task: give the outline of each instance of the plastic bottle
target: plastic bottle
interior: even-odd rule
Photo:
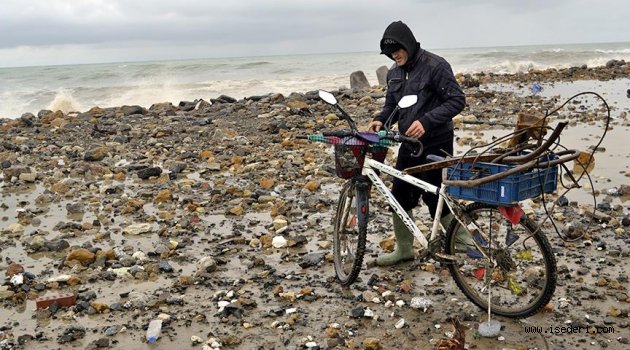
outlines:
[[[150,322],[147,329],[146,338],[149,343],[153,343],[157,340],[160,335],[162,326],[162,320],[160,319],[155,319]]]

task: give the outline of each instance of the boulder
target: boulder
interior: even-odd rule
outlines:
[[[366,90],[370,88],[370,85],[365,75],[362,71],[356,71],[350,74],[350,85],[351,89],[360,90]]]
[[[389,69],[385,66],[381,66],[376,70],[376,74],[379,86],[386,86],[387,84],[387,74]]]

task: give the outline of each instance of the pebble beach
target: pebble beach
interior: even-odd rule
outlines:
[[[596,152],[593,182],[564,196],[549,194],[547,201],[560,203],[551,214],[561,234],[583,237],[575,242],[562,241],[549,221],[544,226],[558,263],[558,286],[550,304],[535,316],[522,320],[498,318],[503,326],[499,338],[480,338],[476,328],[488,318],[459,291],[445,267],[432,260],[411,262],[388,268],[374,266],[375,256],[393,247],[388,213],[382,200],[371,203],[375,217],[368,239],[366,262],[358,282],[344,289],[335,280],[332,259],[332,217],[343,181],[335,176],[333,152],[325,145],[298,140],[296,136],[345,127],[331,107],[319,99],[316,91],[285,94],[275,93],[238,99],[225,95],[206,100],[155,102],[152,106],[128,105],[69,112],[43,110],[0,121],[0,271],[4,277],[0,290],[0,349],[344,349],[429,349],[452,332],[448,317],[459,317],[465,329],[467,349],[628,349],[630,345],[630,283],[627,272],[630,258],[630,164],[626,141],[630,134],[629,62],[613,59],[604,66],[538,70],[513,74],[457,74],[467,97],[467,106],[456,121],[457,148],[459,153],[513,130],[496,125],[514,120],[519,112],[551,110],[573,94],[586,89],[600,93],[611,105],[610,129]],[[589,149],[603,133],[607,114],[598,100],[581,98],[550,117],[550,125],[570,121],[561,142],[569,148]],[[366,125],[382,106],[386,89],[376,85],[359,89],[343,88],[331,91],[359,125]],[[163,320],[162,332],[155,344],[145,340],[147,326],[154,318]],[[527,214],[538,220],[545,218],[541,200],[527,200]],[[419,207],[416,216],[421,226],[429,226],[427,209]],[[581,332],[556,332],[556,327],[576,326]],[[529,326],[542,327],[543,333],[525,332]],[[530,90],[533,83],[542,85],[542,92]],[[61,301],[43,306],[43,298]],[[418,297],[428,302],[416,308]],[[66,306],[61,298],[71,294]],[[387,157],[391,165],[395,151]]]

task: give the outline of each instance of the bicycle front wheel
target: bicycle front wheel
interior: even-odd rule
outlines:
[[[338,280],[343,286],[348,286],[356,280],[360,272],[365,252],[367,229],[367,221],[369,214],[368,203],[369,189],[369,185],[355,180],[349,180],[344,185],[341,192],[334,221],[333,248],[335,273]]]
[[[556,262],[548,241],[534,222],[524,214],[518,224],[514,225],[493,205],[478,203],[472,203],[463,210],[473,221],[485,236],[476,235],[472,236],[465,231],[457,220],[453,220],[446,231],[445,251],[455,257],[449,269],[460,290],[475,304],[485,310],[491,305],[491,311],[495,314],[513,318],[523,318],[534,314],[548,303],[555,289],[556,281]]]

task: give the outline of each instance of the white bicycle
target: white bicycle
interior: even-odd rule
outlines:
[[[506,204],[492,201],[466,203],[454,196],[445,184],[439,188],[383,163],[388,149],[398,143],[405,143],[414,148],[418,156],[422,151],[422,144],[417,140],[386,129],[376,133],[359,132],[353,120],[341,107],[332,93],[320,91],[320,98],[334,106],[341,112],[339,118],[346,120],[350,126],[350,130],[332,131],[297,137],[335,145],[336,172],[339,177],[347,179],[341,191],[334,218],[334,234],[333,238],[334,264],[337,279],[344,287],[352,284],[360,274],[366,247],[367,233],[371,226],[369,219],[369,201],[372,186],[385,199],[393,211],[399,216],[421,246],[421,253],[447,265],[458,287],[473,303],[485,310],[489,308],[495,314],[515,318],[527,317],[535,313],[548,303],[555,289],[556,281],[556,262],[549,243],[542,231],[523,211],[517,203]],[[393,196],[380,177],[379,172],[398,178],[431,193],[440,195],[430,234],[426,238]],[[394,113],[403,108],[407,108],[417,103],[417,96],[409,95],[400,100]],[[455,217],[445,229],[439,221],[445,204]],[[542,186],[537,191],[551,192],[553,186]],[[536,176],[542,176],[539,168]]]

